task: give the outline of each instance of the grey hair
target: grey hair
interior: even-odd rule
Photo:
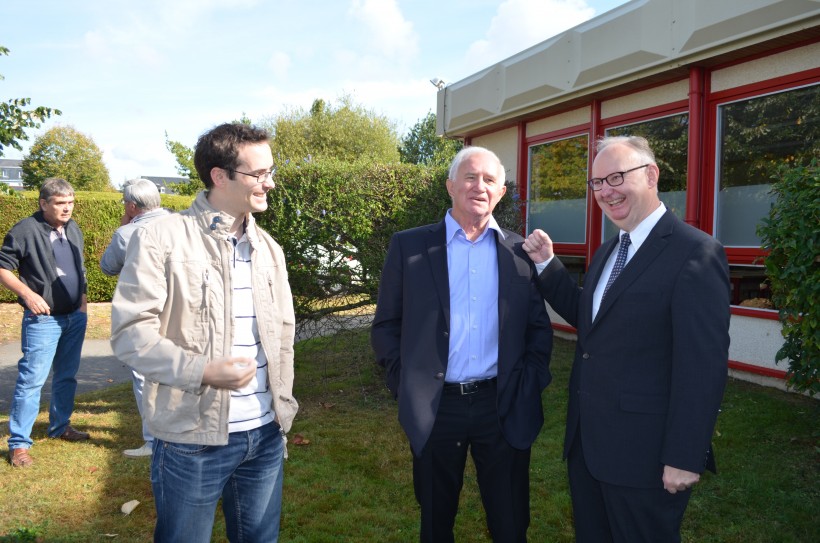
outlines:
[[[126,202],[133,202],[141,211],[151,211],[161,206],[161,200],[159,192],[156,186],[152,181],[142,178],[126,180],[123,184],[123,200]]]
[[[478,146],[468,146],[459,151],[453,159],[448,173],[448,177],[451,181],[455,180],[460,166],[463,161],[473,155],[478,154],[485,154],[494,159],[498,166],[497,181],[503,186],[505,182],[505,170],[498,156],[492,151],[486,148]]]
[[[655,156],[648,141],[644,138],[640,136],[610,136],[608,137],[603,137],[598,140],[596,149],[597,153],[601,152],[607,147],[614,144],[622,144],[629,147],[638,153],[647,163],[656,164]]]
[[[74,196],[74,189],[65,179],[59,178],[46,178],[41,186],[39,194],[39,199],[47,200],[47,203],[52,196]]]

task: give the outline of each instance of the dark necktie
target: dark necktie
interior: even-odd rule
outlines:
[[[626,263],[628,249],[631,241],[628,233],[624,233],[621,238],[620,244],[614,265],[608,280],[603,294],[601,299],[604,299],[609,289],[624,267]]]

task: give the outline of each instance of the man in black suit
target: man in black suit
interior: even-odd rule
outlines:
[[[591,260],[582,290],[554,255],[550,237],[536,229],[523,244],[539,271],[539,289],[555,311],[577,329],[578,340],[570,382],[564,454],[567,461],[578,543],[680,541],[680,526],[693,486],[705,469],[715,470],[710,443],[726,382],[729,339],[730,287],[726,255],[721,245],[712,237],[678,219],[658,199],[659,169],[646,139],[638,137],[613,137],[600,140],[589,184],[601,209],[621,230],[620,236],[604,243]]]
[[[421,542],[454,542],[453,530],[468,448],[473,458],[489,530],[495,542],[525,542],[529,519],[529,451],[544,421],[540,395],[551,379],[548,367],[552,344],[552,331],[545,307],[534,283],[536,270],[522,248],[523,237],[499,227],[491,214],[505,191],[505,171],[495,153],[480,147],[466,147],[454,158],[446,185],[453,204],[442,222],[401,232],[393,235],[383,271],[371,339],[378,363],[385,367],[387,385],[399,402],[399,420],[408,437],[413,455],[414,490],[421,509]]]

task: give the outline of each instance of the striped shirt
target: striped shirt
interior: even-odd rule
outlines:
[[[274,420],[272,396],[267,377],[267,361],[260,341],[252,292],[252,270],[249,241],[244,233],[238,241],[234,236],[227,239],[233,246],[233,258],[231,267],[232,305],[234,337],[231,352],[231,357],[245,357],[255,360],[257,368],[256,375],[247,386],[231,392],[231,398],[229,414],[229,432],[245,431],[257,428]]]

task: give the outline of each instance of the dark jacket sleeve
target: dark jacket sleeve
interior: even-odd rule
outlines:
[[[400,352],[403,305],[403,271],[401,255],[401,245],[398,236],[394,235],[390,244],[381,277],[376,311],[371,331],[371,344],[376,356],[377,363],[386,369],[386,383],[394,398],[398,395],[401,360]]]

